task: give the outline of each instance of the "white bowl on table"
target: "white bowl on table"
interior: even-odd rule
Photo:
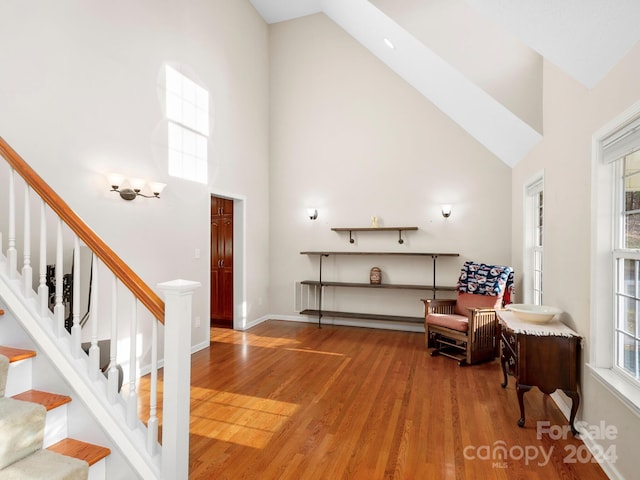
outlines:
[[[543,324],[551,321],[563,311],[559,309],[551,306],[529,304],[508,304],[505,309],[513,312],[519,320],[532,323]]]

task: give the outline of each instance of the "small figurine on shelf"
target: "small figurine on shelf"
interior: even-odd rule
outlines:
[[[374,228],[378,228],[379,224],[378,223],[378,217],[376,216],[372,216],[371,219],[371,227]]]
[[[373,267],[370,271],[370,284],[375,285],[380,285],[381,283],[381,269],[377,267]]]

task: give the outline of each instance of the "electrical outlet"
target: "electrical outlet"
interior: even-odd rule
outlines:
[[[200,321],[200,317],[198,316],[197,315],[194,319],[194,326],[195,328],[199,328],[201,323]]]
[[[196,248],[194,254],[194,258],[196,259],[200,259],[201,256],[201,252],[199,248]]]

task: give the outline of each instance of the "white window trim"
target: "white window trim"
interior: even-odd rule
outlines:
[[[533,230],[534,222],[533,198],[530,193],[533,188],[544,191],[544,172],[540,172],[532,177],[526,184],[524,188],[523,209],[524,207],[523,217],[524,221],[523,256],[523,301],[526,303],[533,303],[533,295],[535,278],[532,275],[534,270],[533,259],[531,252],[534,247],[534,241],[535,230]],[[543,265],[542,270],[544,273],[544,231],[543,234]],[[543,216],[544,214],[544,207],[546,195],[543,199]],[[537,189],[539,183],[541,188]]]
[[[614,368],[615,343],[613,319],[615,317],[613,288],[615,277],[613,257],[614,245],[614,237],[612,233],[612,214],[616,202],[615,179],[615,168],[610,164],[605,164],[603,156],[603,144],[605,140],[625,125],[640,117],[640,101],[609,122],[594,134],[592,138],[591,230],[591,263],[590,338],[589,359],[587,365],[593,377],[618,398],[634,413],[640,417],[640,389],[635,382]]]

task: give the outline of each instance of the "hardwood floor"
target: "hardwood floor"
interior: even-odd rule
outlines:
[[[488,479],[606,479],[598,464],[582,460],[586,451],[581,441],[569,434],[566,439],[553,440],[546,434],[537,439],[536,421],[549,421],[552,426],[569,424],[551,398],[534,389],[525,396],[527,420],[524,429],[517,426],[519,414],[513,378],[506,389],[501,388],[502,375],[498,361],[463,368],[445,357],[430,357],[424,347],[423,334],[358,328],[340,327],[270,321],[245,332],[211,328],[211,347],[193,355],[190,452],[190,479],[198,479]]]

